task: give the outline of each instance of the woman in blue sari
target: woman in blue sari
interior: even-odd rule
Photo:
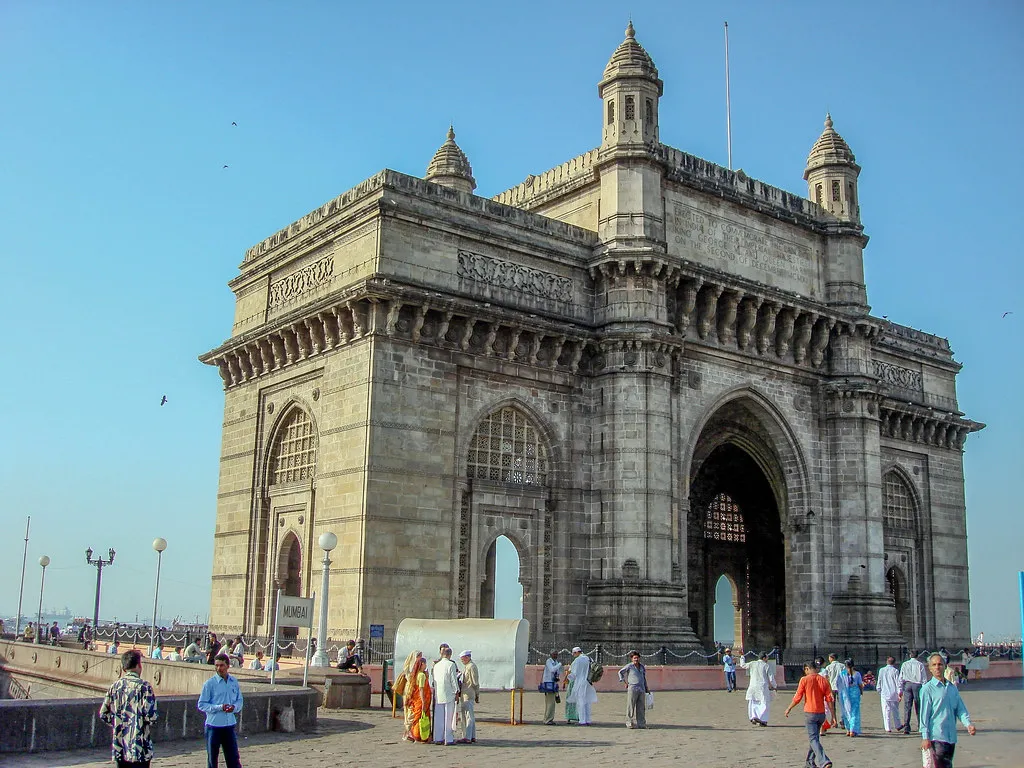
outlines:
[[[856,670],[852,661],[848,658],[845,662],[845,667],[837,678],[837,686],[842,714],[842,720],[847,730],[847,736],[852,737],[861,734],[861,696],[863,689],[863,679],[861,673]]]

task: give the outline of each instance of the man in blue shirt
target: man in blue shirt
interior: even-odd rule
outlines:
[[[733,692],[736,688],[736,666],[735,661],[731,653],[732,648],[724,648],[724,654],[722,661],[725,675],[726,687],[727,692]]]
[[[219,750],[223,748],[227,768],[241,768],[235,732],[236,714],[242,710],[243,702],[237,679],[228,674],[230,659],[225,653],[217,654],[214,660],[216,674],[204,684],[198,704],[198,709],[206,714],[205,732],[208,760],[208,768],[217,768]]]
[[[944,679],[945,663],[940,653],[932,653],[928,661],[928,668],[933,678],[920,689],[919,723],[922,740],[922,751],[932,751],[935,768],[953,768],[953,756],[957,739],[956,723],[958,719],[965,725],[969,734],[973,736],[976,732],[975,726],[971,723],[969,715],[956,687]]]

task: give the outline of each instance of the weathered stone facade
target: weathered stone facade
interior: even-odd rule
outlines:
[[[961,645],[969,639],[969,614],[962,450],[967,433],[982,427],[958,412],[954,380],[959,369],[946,340],[871,316],[866,302],[855,156],[828,120],[807,164],[808,200],[660,144],[657,117],[663,81],[630,27],[600,82],[602,145],[489,200],[475,196],[472,171],[451,130],[423,180],[385,170],[250,249],[232,286],[237,298],[232,337],[200,359],[219,368],[226,392],[210,624],[223,631],[269,632],[275,588],[308,595],[320,584],[319,533],[332,529],[341,540],[332,557],[329,633],[334,639],[364,633],[372,621],[393,629],[402,618],[478,616],[493,610],[495,539],[505,534],[519,549],[525,614],[537,635],[692,646],[712,641],[714,585],[723,573],[735,586],[737,625],[745,646],[890,643]]]

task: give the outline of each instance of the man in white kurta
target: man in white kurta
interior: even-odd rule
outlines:
[[[432,669],[435,688],[436,704],[435,708],[436,718],[433,724],[434,736],[434,743],[447,745],[454,744],[454,729],[459,689],[458,670],[451,658],[452,653],[451,648],[445,648],[442,653],[442,657],[437,662]]]
[[[762,727],[767,726],[770,714],[771,693],[775,688],[775,683],[772,677],[771,668],[767,661],[767,654],[761,654],[760,658],[750,662],[741,657],[738,664],[747,672],[749,681],[745,697],[748,703],[748,716],[751,723]]]
[[[886,661],[886,666],[879,669],[876,683],[881,699],[883,726],[886,732],[898,731],[902,729],[899,711],[899,701],[903,682],[895,662],[895,658],[890,656]]]
[[[577,646],[572,649],[573,658],[568,675],[568,680],[573,683],[571,692],[567,698],[567,702],[575,704],[579,718],[579,726],[590,726],[591,706],[597,702],[597,695],[593,685],[589,681],[591,662],[590,658],[582,653],[582,649]]]

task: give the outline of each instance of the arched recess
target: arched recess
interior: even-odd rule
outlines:
[[[455,544],[458,558],[453,587],[457,616],[482,616],[492,609],[493,583],[486,585],[494,541],[502,534],[515,544],[520,557],[520,582],[523,587],[523,615],[537,628],[550,629],[553,606],[553,556],[557,479],[562,472],[549,426],[526,404],[514,399],[505,399],[480,412],[472,422],[461,451],[463,481],[459,490],[459,522]]]
[[[498,573],[496,568],[498,541],[503,538],[509,541],[515,549],[519,562],[519,566],[516,580],[523,588],[523,616],[526,617],[526,603],[528,592],[527,586],[530,582],[531,566],[529,552],[524,549],[514,531],[507,531],[494,537],[482,552],[483,571],[480,586],[479,614],[481,618],[494,618],[497,593],[501,579],[507,578],[506,574]]]
[[[809,531],[791,535],[791,520],[806,520],[809,491],[806,463],[793,432],[777,409],[761,394],[747,387],[724,394],[708,411],[690,438],[685,486],[689,505],[686,548],[690,621],[696,634],[707,646],[714,642],[714,590],[718,577],[726,572],[735,585],[740,615],[737,620],[742,635],[735,637],[734,645],[751,650],[787,645],[787,631],[794,608],[793,579],[789,572],[795,546],[802,548],[809,560],[813,546]],[[715,530],[715,512],[728,515],[729,508],[740,520],[731,539],[725,529]]]
[[[284,510],[302,517],[306,530],[310,530],[313,516],[313,486],[318,458],[318,428],[311,411],[303,402],[293,398],[283,406],[268,433],[258,471],[259,482],[253,493],[252,523],[250,527],[250,563],[247,589],[249,593],[248,625],[255,631],[270,631],[272,627],[273,602],[279,575],[272,564],[281,551],[282,524],[299,522],[283,519]],[[307,538],[300,533],[300,541]]]
[[[290,596],[302,596],[302,548],[298,537],[294,531],[288,531],[283,538],[278,552],[276,574],[276,580],[283,594]],[[290,627],[285,627],[280,630],[282,638],[293,641],[298,635],[298,629]]]
[[[713,581],[714,609],[714,616],[712,620],[713,634],[716,642],[725,642],[729,645],[733,645],[738,649],[742,648],[741,640],[745,634],[743,622],[744,614],[741,608],[741,602],[738,588],[735,578],[724,570],[719,577]],[[719,605],[719,594],[723,580],[728,587],[725,606]],[[724,617],[727,612],[728,617],[726,629],[731,630],[731,637],[723,633],[722,626],[718,620],[720,616]]]
[[[909,475],[899,465],[891,465],[883,472],[882,493],[883,533],[886,567],[886,583],[894,601],[898,628],[908,645],[922,645],[927,634],[922,592],[924,558],[920,511],[921,507],[920,495]]]

